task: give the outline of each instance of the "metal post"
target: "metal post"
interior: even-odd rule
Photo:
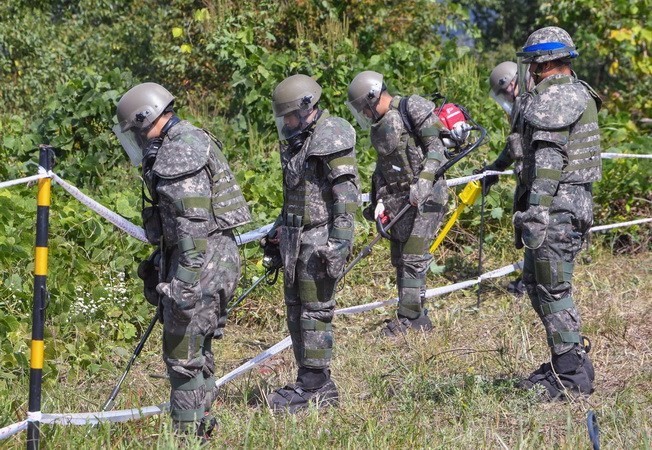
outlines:
[[[35,251],[34,278],[33,310],[32,317],[32,334],[30,364],[30,379],[28,411],[31,418],[38,419],[41,406],[41,387],[44,356],[44,343],[43,339],[45,315],[48,294],[46,286],[48,258],[48,245],[49,211],[51,192],[51,178],[41,178],[38,182],[36,234]],[[40,441],[39,420],[29,420],[27,427],[27,449],[38,449]],[[44,170],[51,171],[54,155],[52,147],[45,145],[40,145],[39,164]]]

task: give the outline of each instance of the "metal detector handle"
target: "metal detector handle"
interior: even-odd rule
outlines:
[[[386,227],[382,223],[379,216],[376,223],[380,234],[383,238],[387,239],[391,239],[391,235],[388,232],[397,221],[414,205],[407,203],[396,215],[395,217],[390,220]]]
[[[142,337],[139,343],[135,349],[128,363],[124,372],[105,403],[103,406],[101,411],[108,411],[112,408],[121,386],[125,379],[131,367],[141,352],[146,342],[158,320],[158,310],[151,320],[149,325]]]
[[[262,277],[258,279],[244,292],[234,301],[228,306],[227,310],[227,314],[229,313],[243,301],[263,280],[268,280],[268,278],[273,272],[277,272],[271,284],[275,283],[278,276],[278,269],[269,268]]]

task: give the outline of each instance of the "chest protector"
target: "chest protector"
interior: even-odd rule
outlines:
[[[207,131],[197,128],[185,121],[181,121],[172,128],[163,140],[152,166],[144,175],[144,179],[154,202],[152,206],[163,223],[166,241],[171,244],[176,242],[176,230],[174,220],[178,206],[169,202],[165,197],[156,194],[160,179],[171,180],[192,175],[208,177],[211,188],[211,196],[205,198],[193,197],[194,206],[208,209],[210,219],[213,223],[209,227],[210,232],[228,230],[252,221],[248,206],[221,150],[222,144]]]
[[[343,119],[329,116],[325,110],[318,120],[313,131],[298,152],[294,153],[285,145],[281,145],[281,162],[283,170],[284,192],[284,211],[283,223],[288,226],[301,227],[309,227],[326,224],[332,220],[334,200],[332,194],[333,180],[329,175],[331,170],[324,156],[348,150],[352,151],[355,145],[355,132],[349,123]],[[358,176],[354,169],[350,175]]]
[[[423,152],[406,129],[398,109],[399,97],[395,97],[392,102],[389,111],[377,122],[372,126],[370,135],[372,144],[376,150],[378,155],[376,168],[385,180],[390,194],[409,191],[409,186],[422,170],[424,157]]]
[[[554,76],[539,83],[534,90],[525,96],[523,105],[522,124],[524,144],[524,172],[531,182],[534,171],[534,150],[539,142],[550,142],[560,147],[564,160],[564,165],[559,182],[570,184],[581,184],[600,181],[602,173],[601,148],[597,114],[602,101],[591,87],[572,76]]]

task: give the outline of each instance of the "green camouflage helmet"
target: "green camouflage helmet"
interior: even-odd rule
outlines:
[[[518,52],[517,55],[523,63],[540,63],[560,59],[574,58],[579,56],[571,37],[564,29],[554,26],[550,26],[534,31],[528,38],[522,52]]]

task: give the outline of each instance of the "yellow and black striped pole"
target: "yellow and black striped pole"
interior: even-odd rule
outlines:
[[[43,338],[44,332],[45,310],[47,302],[47,291],[46,282],[47,278],[48,256],[49,211],[51,195],[51,178],[41,178],[38,182],[37,205],[36,238],[35,248],[33,310],[32,317],[32,334],[30,364],[30,379],[28,411],[30,420],[27,427],[27,449],[39,449],[40,436],[38,416],[41,408],[41,387],[44,356],[44,343]],[[47,145],[40,145],[39,165],[47,171],[51,170],[54,157],[53,148]]]

